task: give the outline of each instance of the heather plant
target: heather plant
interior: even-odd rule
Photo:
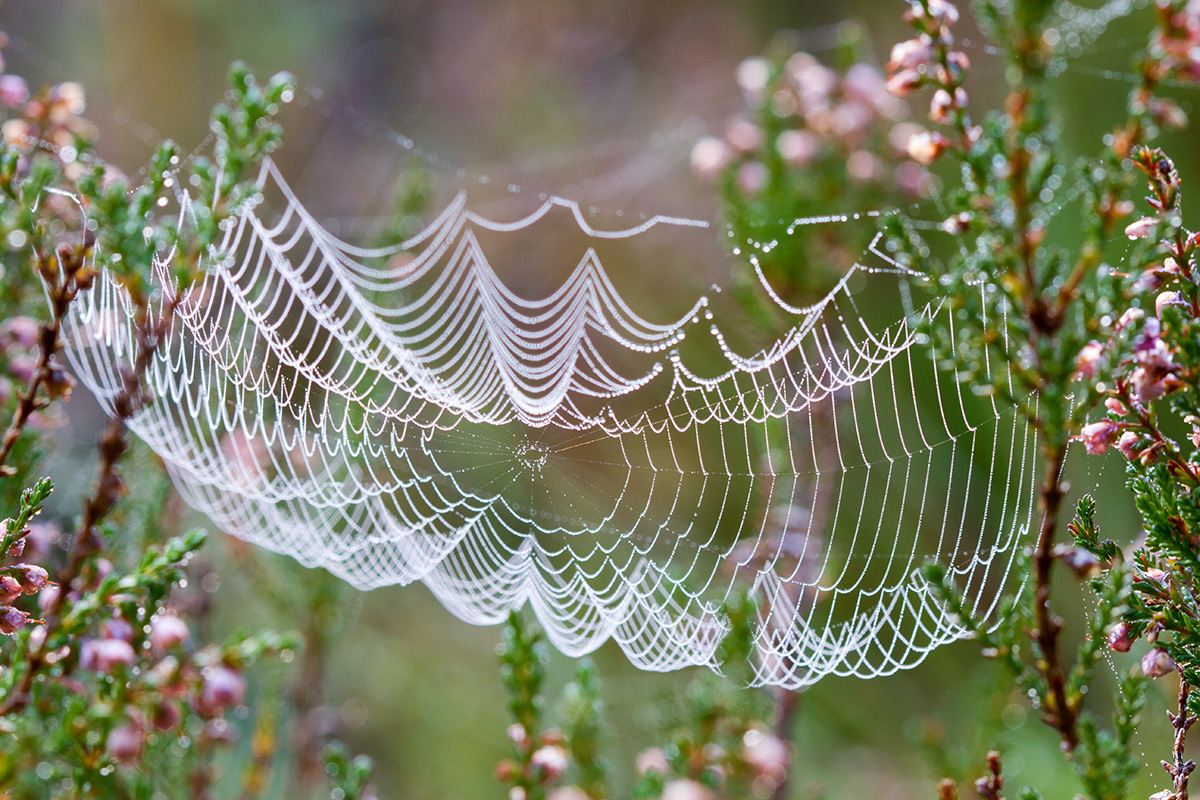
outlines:
[[[239,633],[219,642],[200,639],[209,600],[190,563],[207,538],[201,530],[174,536],[179,521],[160,466],[128,438],[127,423],[144,402],[141,380],[189,285],[215,254],[227,220],[258,194],[254,179],[259,162],[281,139],[275,116],[294,91],[286,74],[259,85],[246,69],[234,67],[228,100],[212,112],[212,156],[182,154],[170,141],[157,147],[140,180],[131,180],[96,156],[97,129],[85,116],[84,88],[71,82],[34,92],[17,75],[0,75],[0,97],[5,109],[0,167],[0,245],[6,278],[0,304],[0,398],[8,420],[0,442],[0,499],[7,513],[0,544],[0,725],[0,788],[5,797],[160,797],[259,796],[270,788],[281,763],[283,724],[254,699],[273,684],[286,683],[281,671],[300,643],[296,636],[264,630]],[[59,361],[63,320],[102,270],[112,274],[129,292],[136,348],[123,364],[110,418],[98,439],[91,485],[68,486],[69,498],[82,497],[78,515],[53,502],[52,480],[33,478],[45,468],[41,452],[61,420],[74,383]],[[335,747],[327,755],[327,770],[340,797],[367,797],[370,765]],[[173,292],[151,291],[155,271],[172,275]],[[183,216],[170,208],[186,196],[192,202]],[[250,732],[249,748],[235,745],[242,732]]]

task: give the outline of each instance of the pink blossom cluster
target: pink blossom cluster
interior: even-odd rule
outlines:
[[[962,82],[970,63],[966,53],[954,48],[955,41],[951,28],[958,20],[960,14],[954,5],[944,0],[914,0],[905,17],[916,33],[914,38],[898,43],[893,47],[887,67],[887,89],[898,97],[906,97],[923,88],[930,87],[934,89],[930,102],[929,119],[936,124],[953,127],[971,144],[980,137],[980,128],[971,125],[967,110],[969,99]],[[940,131],[914,130],[906,145],[907,154],[917,163],[927,166],[932,164],[944,153],[954,147],[953,141]]]
[[[549,789],[548,800],[587,800],[587,794],[575,786],[555,786],[570,766],[570,757],[565,746],[566,738],[561,731],[551,728],[536,736],[532,735],[521,723],[513,723],[507,730],[508,738],[519,754],[519,760],[506,759],[498,763],[494,771],[495,778],[503,782],[518,782],[509,791],[509,800],[526,800],[528,792],[520,783]]]
[[[5,144],[27,153],[35,149],[53,152],[63,162],[69,179],[75,180],[82,174],[84,166],[80,161],[77,143],[81,140],[90,142],[95,140],[97,133],[95,125],[82,116],[86,106],[84,89],[80,83],[66,82],[55,85],[36,94],[31,93],[24,79],[6,73],[0,75],[0,104],[16,113],[0,126],[0,136]]]
[[[749,782],[754,796],[770,796],[786,777],[791,759],[790,744],[758,726],[751,726],[744,731],[734,747],[727,749],[715,743],[692,749],[685,755],[686,765],[685,775],[672,777],[672,768],[662,748],[649,748],[638,755],[635,764],[637,774],[642,777],[655,773],[663,780],[663,791],[659,800],[714,800],[718,796],[709,786],[725,787],[730,776],[736,774]]]
[[[706,136],[694,145],[690,163],[696,176],[712,181],[732,170],[737,189],[750,198],[763,191],[770,179],[769,163],[776,159],[787,168],[798,170],[821,164],[840,164],[850,182],[867,185],[890,182],[913,195],[923,194],[929,186],[926,172],[902,157],[914,126],[902,122],[907,112],[906,105],[888,91],[884,76],[873,66],[858,62],[841,74],[806,52],[796,52],[780,64],[762,56],[743,60],[736,77],[749,111],[728,120],[723,136]]]

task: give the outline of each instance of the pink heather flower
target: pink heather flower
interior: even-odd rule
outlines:
[[[124,619],[119,617],[113,617],[104,621],[101,626],[101,633],[104,639],[113,639],[122,640],[126,642],[131,642],[134,636],[134,630],[132,625]]]
[[[736,71],[736,79],[740,88],[747,98],[755,103],[761,102],[769,82],[771,69],[769,61],[762,57],[750,57],[741,62]]]
[[[1118,320],[1117,328],[1125,328],[1133,322],[1144,317],[1144,310],[1134,307],[1126,310]]]
[[[1116,445],[1118,450],[1127,460],[1132,461],[1138,456],[1141,448],[1141,441],[1139,435],[1132,431],[1125,431],[1118,440]]]
[[[1118,425],[1111,420],[1105,419],[1090,424],[1083,427],[1078,438],[1084,442],[1087,453],[1094,455],[1104,453],[1110,444],[1115,440],[1118,429]]]
[[[1163,98],[1151,98],[1147,104],[1147,109],[1158,124],[1169,130],[1177,130],[1186,127],[1188,122],[1188,116],[1179,105],[1173,101]]]
[[[5,74],[0,76],[0,103],[10,108],[17,108],[26,102],[31,96],[25,79],[15,75]]]
[[[962,75],[970,66],[970,61],[967,55],[961,51],[951,51],[946,54],[946,59],[952,72],[952,77],[956,79]]]
[[[933,51],[931,45],[922,39],[917,38],[899,42],[893,46],[890,55],[890,59],[886,67],[889,72],[894,72],[900,70],[916,70],[925,65],[933,58]]]
[[[11,317],[0,324],[0,340],[7,346],[15,346],[24,350],[30,350],[37,345],[40,333],[40,323],[32,317],[25,316]]]
[[[1176,369],[1169,347],[1160,339],[1155,336],[1145,336],[1135,345],[1137,366],[1132,373],[1130,380],[1138,403],[1148,403],[1179,387],[1181,383],[1173,373]]]
[[[946,0],[931,0],[928,4],[928,12],[930,17],[935,20],[946,26],[954,25],[959,19],[959,13],[957,7]]]
[[[829,96],[837,89],[839,78],[835,71],[821,64],[814,58],[807,54],[799,53],[789,58],[785,68],[787,75],[799,94],[803,106],[808,109],[824,106]]]
[[[765,165],[756,161],[750,161],[741,165],[738,170],[736,180],[738,189],[747,196],[754,196],[765,187],[769,176],[769,171]]]
[[[728,126],[726,132],[726,142],[735,151],[743,153],[750,153],[758,151],[763,145],[764,137],[763,130],[750,121],[743,119],[735,119]]]
[[[21,355],[10,359],[8,363],[8,369],[9,373],[14,379],[20,383],[28,383],[31,379],[37,368],[37,360],[29,356]]]
[[[777,780],[782,779],[786,774],[790,756],[787,745],[775,736],[752,728],[743,736],[743,758],[758,775]]]
[[[1146,677],[1155,678],[1161,677],[1175,670],[1175,661],[1163,647],[1151,649],[1142,659],[1141,666]]]
[[[884,77],[875,67],[864,63],[856,63],[848,69],[842,81],[842,90],[847,96],[877,108],[885,108],[891,105],[892,100],[888,94]]]
[[[133,665],[136,659],[136,654],[131,644],[123,639],[112,639],[106,638],[97,640],[85,640],[81,648],[80,657],[80,665],[85,669],[89,669],[104,673],[112,673],[119,667],[127,668]]]
[[[861,135],[871,124],[874,114],[871,108],[859,102],[851,101],[838,104],[833,110],[830,116],[830,130],[835,137],[854,140],[861,139]]]
[[[111,759],[120,764],[131,764],[137,761],[141,756],[145,740],[145,736],[141,728],[131,723],[126,722],[114,728],[109,734],[105,744],[106,751]]]
[[[688,779],[680,779],[667,783],[661,796],[661,800],[714,800],[714,796],[710,789],[695,781]]]
[[[1132,240],[1135,239],[1147,238],[1153,233],[1157,225],[1157,220],[1151,217],[1144,217],[1129,224],[1125,229],[1125,235]]]
[[[1157,295],[1155,304],[1156,316],[1162,318],[1163,309],[1168,305],[1186,305],[1178,291],[1166,291]]]
[[[1109,648],[1117,652],[1128,652],[1131,648],[1133,641],[1132,632],[1129,625],[1124,622],[1119,622],[1110,629],[1107,639]]]
[[[856,150],[847,157],[846,167],[849,177],[856,181],[864,183],[878,181],[882,176],[885,168],[883,163],[873,154],[864,150]]]
[[[962,212],[945,219],[939,226],[942,230],[953,235],[960,235],[968,230],[970,223],[973,218],[971,212]]]
[[[549,779],[556,779],[564,773],[570,764],[565,749],[557,745],[546,745],[535,751],[530,758],[530,766],[543,769]]]
[[[1096,374],[1096,368],[1103,354],[1103,346],[1100,342],[1091,341],[1082,347],[1076,359],[1077,378],[1088,381],[1094,378]]]
[[[635,767],[638,776],[644,776],[651,772],[656,772],[661,775],[666,775],[669,771],[669,766],[662,748],[653,747],[643,750],[636,756]]]
[[[896,166],[894,173],[894,177],[897,185],[910,195],[925,197],[932,193],[933,185],[931,177],[928,171],[919,165],[910,161],[906,161]]]
[[[947,124],[951,122],[951,112],[955,107],[954,99],[950,93],[944,89],[938,89],[933,95],[931,101],[931,108],[929,115],[931,121],[941,124]]]
[[[705,180],[715,180],[729,163],[731,153],[727,145],[720,139],[710,136],[706,136],[697,141],[692,150],[690,160],[693,173]]]
[[[1100,560],[1091,552],[1081,547],[1067,547],[1060,556],[1064,564],[1081,580],[1093,577],[1100,571]]]
[[[0,605],[7,605],[15,600],[23,594],[20,584],[17,579],[9,575],[0,575]]]
[[[1119,400],[1113,397],[1110,397],[1105,400],[1105,406],[1108,411],[1118,416],[1123,416],[1127,413],[1127,409],[1125,407]]]
[[[19,564],[14,568],[18,570],[18,580],[23,591],[28,594],[36,593],[46,586],[48,579],[48,572],[42,566],[27,564]]]
[[[159,701],[152,710],[150,717],[150,723],[157,730],[166,731],[175,728],[180,722],[182,715],[177,703],[165,699]]]
[[[203,683],[199,699],[199,709],[206,713],[212,713],[230,707],[239,705],[243,702],[247,688],[245,678],[238,672],[224,664],[205,670]]]
[[[12,635],[25,626],[29,620],[29,615],[18,609],[8,606],[0,606],[0,634],[8,635]]]
[[[187,623],[173,613],[163,613],[152,618],[149,639],[152,647],[160,653],[185,643],[189,640],[190,633]]]
[[[562,786],[551,790],[547,796],[547,800],[591,800],[590,796],[580,788],[576,786]]]
[[[792,167],[804,167],[811,163],[816,155],[820,145],[820,137],[808,131],[796,130],[786,130],[777,137],[776,148],[784,163]]]
[[[910,95],[922,84],[922,74],[914,69],[901,69],[889,75],[886,81],[886,87],[889,92],[899,97],[906,97]]]
[[[521,748],[528,746],[529,742],[528,734],[524,726],[518,723],[514,723],[509,725],[506,731],[507,736],[511,742]]]
[[[907,147],[908,155],[915,161],[925,166],[931,166],[950,145],[949,139],[939,133],[926,131],[912,137],[909,141]]]

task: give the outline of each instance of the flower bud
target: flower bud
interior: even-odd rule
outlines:
[[[1130,431],[1125,431],[1119,438],[1116,445],[1118,449],[1126,459],[1132,461],[1137,455],[1140,448],[1140,438],[1137,433]]]
[[[636,773],[641,777],[653,772],[666,776],[669,772],[669,766],[663,750],[657,747],[642,750],[637,756],[635,762]]]
[[[132,666],[136,659],[136,654],[131,644],[123,639],[113,638],[105,638],[96,640],[85,640],[80,650],[80,665],[85,669],[89,669],[104,673],[113,673],[118,667],[127,668]]]
[[[530,766],[542,769],[549,780],[555,780],[563,774],[569,765],[568,757],[564,748],[558,745],[547,745],[540,748],[533,753],[530,759]]]
[[[899,97],[906,97],[912,94],[922,84],[923,76],[916,69],[902,69],[890,74],[886,81],[886,88],[890,93]]]
[[[506,735],[513,744],[522,749],[529,745],[529,736],[524,726],[518,723],[514,723],[509,725],[506,731]]]
[[[714,795],[709,788],[695,781],[688,779],[680,779],[667,783],[661,796],[661,800],[714,800]]]
[[[887,68],[890,73],[900,70],[916,70],[925,65],[933,58],[933,50],[929,43],[919,38],[899,42],[892,47]]]
[[[1104,453],[1108,447],[1116,438],[1119,426],[1111,420],[1105,419],[1090,424],[1083,427],[1078,438],[1085,444],[1086,453],[1094,455]]]
[[[101,626],[101,633],[104,639],[110,639],[121,640],[127,642],[132,642],[134,635],[134,630],[132,625],[122,617],[112,617],[104,621]]]
[[[692,171],[700,178],[704,180],[713,180],[717,178],[727,165],[730,159],[729,147],[721,140],[715,137],[708,136],[700,139],[693,147],[690,159]]]
[[[777,737],[756,729],[750,729],[743,735],[743,760],[760,776],[779,782],[786,774],[790,756],[787,745]]]
[[[126,765],[134,763],[141,757],[145,740],[145,734],[139,726],[126,722],[114,728],[109,734],[105,744],[106,751],[111,759],[117,763]]]
[[[951,146],[949,141],[943,134],[927,131],[913,136],[909,141],[907,147],[908,155],[915,161],[925,166],[929,166],[939,158],[941,154]]]
[[[18,580],[10,575],[0,575],[0,605],[8,605],[22,595],[22,590]]]
[[[748,161],[740,166],[737,173],[736,182],[738,189],[747,196],[757,195],[766,185],[769,177],[769,171],[765,165],[756,161]]]
[[[22,611],[10,606],[0,606],[0,634],[11,635],[24,627],[30,620],[29,615]]]
[[[561,786],[551,790],[547,796],[547,800],[591,800],[591,796],[587,794],[584,790],[576,786]]]
[[[221,665],[205,670],[199,700],[199,709],[204,713],[214,713],[223,709],[241,704],[244,699],[247,687],[244,677],[237,671],[225,665]]]
[[[36,593],[46,586],[49,577],[47,570],[38,565],[24,564],[19,564],[14,567],[18,572],[17,579],[23,592],[30,594]]]
[[[1175,662],[1165,648],[1157,647],[1147,653],[1143,658],[1141,664],[1143,672],[1147,677],[1154,678],[1161,677],[1175,670]]]
[[[173,729],[179,724],[182,715],[177,703],[165,699],[159,701],[152,710],[150,717],[150,724],[158,730],[165,731]]]
[[[501,782],[509,782],[516,778],[520,773],[519,767],[515,762],[510,759],[506,759],[497,763],[493,771],[494,778]]]
[[[187,623],[173,613],[164,613],[155,616],[152,620],[149,638],[151,645],[156,651],[161,653],[187,642],[189,638],[190,633]]]
[[[1124,405],[1115,397],[1110,397],[1105,400],[1105,406],[1108,411],[1118,416],[1123,416],[1129,412]]]
[[[1151,217],[1144,217],[1129,224],[1125,229],[1125,234],[1130,240],[1148,238],[1155,231],[1157,224],[1157,220]]]
[[[15,75],[5,74],[0,76],[0,103],[10,108],[17,108],[26,102],[29,98],[30,94],[28,86],[24,79]]]
[[[1108,645],[1113,651],[1120,652],[1128,652],[1131,648],[1134,638],[1130,626],[1124,622],[1119,622],[1110,629],[1107,637]]]

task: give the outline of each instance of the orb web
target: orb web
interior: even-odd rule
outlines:
[[[822,301],[802,309],[777,303],[791,326],[769,345],[746,353],[710,296],[700,296],[673,320],[650,320],[622,295],[591,246],[572,259],[575,267],[555,289],[533,299],[511,289],[488,261],[486,241],[547,225],[572,225],[597,242],[631,239],[654,229],[688,237],[695,221],[656,216],[625,230],[596,229],[572,202],[553,197],[527,216],[502,222],[474,213],[461,195],[419,235],[389,248],[358,248],[324,231],[268,162],[259,181],[264,195],[280,201],[247,206],[232,219],[200,282],[189,288],[145,378],[149,401],[129,425],[160,456],[186,501],[235,536],[329,570],[362,589],[421,581],[461,620],[487,625],[528,604],[560,651],[577,656],[613,639],[636,665],[657,671],[714,662],[726,627],[720,605],[738,591],[757,599],[757,680],[797,688],[830,674],[872,676],[914,666],[934,647],[963,635],[916,572],[930,558],[946,563],[976,613],[991,614],[1034,511],[1035,454],[1029,430],[1009,407],[973,395],[950,366],[934,362],[930,336],[953,337],[954,316],[938,301],[877,325],[859,313],[858,296],[896,297],[911,276],[874,247]],[[134,341],[128,295],[105,273],[64,325],[70,360],[84,383],[110,407]]]

